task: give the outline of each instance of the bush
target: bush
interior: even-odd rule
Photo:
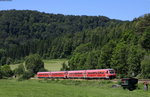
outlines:
[[[69,70],[68,66],[65,62],[63,63],[62,64],[62,68],[59,70],[64,71]]]
[[[22,73],[24,74],[18,79],[27,80],[34,76],[34,73],[26,71],[27,72]]]
[[[49,71],[47,69],[43,68],[42,68],[38,70],[40,71],[38,72],[44,72]]]
[[[18,66],[19,67],[14,70],[15,75],[20,75],[24,73],[25,71],[24,65],[22,64],[21,64]]]
[[[44,68],[44,62],[43,62],[38,54],[35,54],[27,56],[25,62],[25,66],[27,70],[34,73],[35,75],[40,69]]]
[[[5,66],[2,66],[1,70],[3,78],[4,77],[12,77],[13,75],[13,73],[9,65],[4,65]]]

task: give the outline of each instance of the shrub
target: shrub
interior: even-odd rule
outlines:
[[[9,65],[4,65],[5,66],[2,66],[1,70],[3,78],[4,77],[9,77],[13,76],[13,73]]]
[[[25,66],[27,70],[34,73],[35,75],[40,69],[44,68],[44,62],[43,62],[38,54],[35,54],[27,56],[25,62]]]
[[[34,73],[27,71],[25,71],[21,77],[18,79],[27,80],[34,76]]]
[[[18,66],[19,67],[14,70],[15,75],[20,75],[24,73],[25,71],[24,65],[22,64],[21,64]]]

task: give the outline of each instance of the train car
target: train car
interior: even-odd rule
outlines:
[[[51,72],[38,72],[37,75],[38,78],[51,78]]]
[[[96,79],[100,78],[111,79],[116,77],[116,74],[114,69],[97,69],[95,70],[83,70],[69,71],[63,71],[49,72],[38,72],[37,75],[38,78],[80,78],[78,79],[84,78],[93,79],[97,78]]]
[[[97,78],[105,78],[109,79],[117,77],[116,76],[116,74],[114,70],[112,69],[97,69],[95,70],[86,70],[86,78],[94,78],[92,79]]]
[[[57,71],[55,72],[51,72],[51,78],[66,78],[67,76],[67,71]]]
[[[108,71],[107,77],[111,79],[116,78],[116,73],[114,69],[107,69]]]
[[[86,77],[85,72],[86,74],[86,70],[80,70],[76,71],[68,71],[67,78],[85,78]]]

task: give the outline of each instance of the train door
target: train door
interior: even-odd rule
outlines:
[[[105,73],[105,78],[108,79],[109,79],[109,73],[108,69]]]
[[[49,75],[49,78],[51,78],[51,72],[47,75]]]
[[[68,73],[67,70],[64,74],[64,78],[67,78]]]
[[[85,70],[83,74],[84,80],[87,76],[85,75],[87,75]]]

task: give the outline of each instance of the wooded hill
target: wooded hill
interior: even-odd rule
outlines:
[[[150,18],[150,14],[145,14],[145,15],[135,19],[132,21],[125,21],[110,19],[104,16],[76,16],[72,15],[52,14],[43,13],[35,11],[25,10],[10,10],[6,11],[0,11],[0,64],[2,65],[11,63],[17,60],[23,59],[30,54],[39,54],[42,58],[46,59],[67,58],[69,59],[69,66],[63,66],[65,71],[66,69],[75,70],[85,69],[106,68],[114,68],[120,76],[127,75],[129,76],[134,74],[135,76],[150,77]]]

